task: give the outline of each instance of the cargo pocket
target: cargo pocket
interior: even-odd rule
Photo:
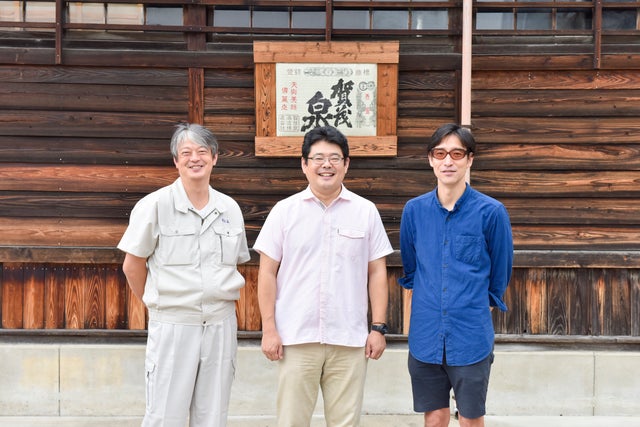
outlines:
[[[221,264],[229,266],[235,266],[236,264],[240,247],[242,228],[237,227],[219,226],[214,226],[213,228],[217,239],[219,239],[220,255],[220,260]]]
[[[156,363],[150,360],[145,360],[145,379],[146,391],[145,395],[146,399],[146,412],[153,412],[153,403],[156,384]]]

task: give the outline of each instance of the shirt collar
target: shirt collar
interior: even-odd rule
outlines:
[[[185,213],[194,207],[188,198],[180,177],[178,177],[172,185],[174,197],[174,205],[177,211]],[[216,191],[209,185],[209,201],[205,210],[210,211],[217,211],[221,213],[227,211],[227,206],[221,198],[217,196]]]
[[[349,190],[342,184],[341,191],[334,201],[341,199],[348,200],[353,200],[353,193]],[[312,199],[320,202],[320,200],[314,195],[309,186],[301,192],[302,200],[308,200]]]
[[[465,190],[458,200],[456,202],[451,212],[458,210],[465,202],[470,197],[471,189],[470,184],[466,182],[465,186]],[[441,208],[446,210],[442,205],[439,200],[437,194],[437,187],[433,190],[433,194],[435,202]]]
[[[456,202],[454,206],[454,211],[459,209],[465,202],[469,197],[469,195],[471,192],[469,183],[465,183],[465,190],[461,196]]]

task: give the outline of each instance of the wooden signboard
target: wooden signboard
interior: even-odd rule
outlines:
[[[397,91],[399,48],[399,42],[254,42],[256,120],[255,155],[261,157],[299,157],[304,133],[313,127],[328,125],[336,127],[348,137],[351,156],[395,156],[397,152]]]

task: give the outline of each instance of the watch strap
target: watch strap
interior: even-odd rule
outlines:
[[[383,335],[384,335],[388,332],[388,328],[386,324],[384,323],[375,323],[371,325],[371,330],[374,331],[381,333]]]

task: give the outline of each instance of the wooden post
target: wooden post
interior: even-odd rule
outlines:
[[[188,70],[188,92],[189,96],[188,107],[188,120],[192,123],[204,124],[204,68],[198,67],[190,67]],[[207,8],[203,5],[184,5],[184,25],[198,28],[206,26],[207,20]],[[206,33],[193,31],[185,34],[188,51],[202,51],[206,50]]]
[[[472,33],[473,29],[472,10],[472,0],[463,0],[462,29],[462,62],[461,85],[461,94],[460,125],[471,128],[471,89],[472,67]],[[465,180],[470,183],[470,169],[467,169]]]
[[[462,29],[462,63],[461,86],[461,110],[460,124],[463,126],[471,126],[471,88],[472,66],[472,32],[473,28],[472,17],[472,0],[463,0]]]
[[[63,25],[66,14],[64,14],[67,3],[62,0],[56,0],[55,5],[55,64],[58,65],[62,64],[62,50],[64,30]]]

